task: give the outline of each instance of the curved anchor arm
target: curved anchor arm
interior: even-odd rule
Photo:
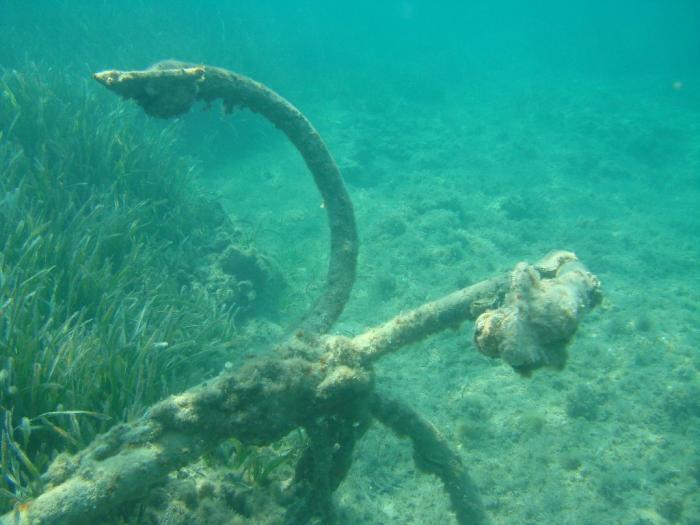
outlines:
[[[221,68],[190,64],[171,60],[157,63],[149,69],[140,71],[123,71],[111,70],[95,73],[94,78],[110,90],[127,99],[133,99],[150,115],[161,118],[171,118],[187,112],[196,101],[211,102],[221,98],[227,113],[241,107],[260,114],[285,133],[304,159],[320,192],[329,219],[331,250],[325,290],[302,320],[299,329],[311,333],[326,333],[340,315],[347,301],[355,279],[358,250],[358,240],[353,207],[337,166],[321,137],[306,117],[288,101],[262,84],[242,75]]]

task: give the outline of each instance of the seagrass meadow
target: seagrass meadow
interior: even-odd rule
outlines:
[[[148,1],[0,0],[0,523],[32,525],[401,525],[541,525],[700,525],[700,6],[696,1],[421,1],[352,2]],[[491,335],[514,318],[509,333]]]
[[[154,401],[223,365],[226,350],[236,346],[235,318],[251,306],[251,298],[264,284],[265,264],[240,242],[243,237],[219,206],[197,190],[192,175],[192,163],[174,156],[172,130],[140,132],[131,115],[101,106],[102,102],[85,93],[85,82],[72,82],[29,65],[25,71],[5,72],[2,77],[2,223],[1,285],[3,434],[2,441],[3,494],[12,502],[31,498],[39,482],[38,476],[55,450],[79,448],[117,421],[132,418]],[[247,260],[249,274],[237,279],[227,268],[235,257]]]

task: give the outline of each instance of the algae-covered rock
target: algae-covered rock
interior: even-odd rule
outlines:
[[[574,334],[583,315],[600,300],[600,281],[576,260],[576,256],[570,252],[557,251],[550,254],[533,266],[522,263],[518,264],[511,274],[510,290],[503,305],[496,309],[488,310],[478,317],[475,324],[475,341],[479,351],[490,357],[500,357],[515,369],[524,373],[543,366],[563,367],[566,361],[566,346]]]

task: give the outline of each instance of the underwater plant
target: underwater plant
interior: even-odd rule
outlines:
[[[115,426],[73,455],[58,455],[43,478],[47,485],[43,493],[2,518],[2,523],[51,523],[57,525],[90,523],[135,497],[173,470],[185,466],[233,436],[243,452],[245,446],[273,444],[301,427],[308,439],[297,461],[293,478],[287,487],[285,524],[334,523],[338,517],[331,497],[351,468],[353,449],[374,419],[412,441],[416,467],[441,479],[459,524],[484,524],[487,518],[477,490],[463,461],[443,435],[410,407],[375,391],[372,365],[380,357],[470,319],[476,319],[476,344],[484,354],[501,358],[524,375],[543,366],[563,367],[566,357],[566,347],[584,314],[598,303],[600,283],[570,252],[553,252],[533,266],[522,262],[511,271],[418,307],[354,337],[327,335],[348,299],[354,281],[358,247],[352,206],[335,163],[313,126],[294,106],[266,87],[250,79],[219,68],[168,61],[144,71],[105,71],[94,76],[98,81],[125,98],[136,100],[151,116],[170,117],[187,111],[195,101],[222,99],[226,110],[242,105],[266,117],[286,134],[304,158],[324,199],[331,231],[331,255],[325,290],[295,328],[272,351],[240,368],[225,369],[219,376],[152,405],[141,418]]]
[[[0,76],[0,444],[1,455],[0,506],[4,512],[42,492],[41,475],[57,452],[78,450],[114,424],[140,416],[150,404],[205,377],[222,364],[237,335],[233,318],[244,304],[223,304],[208,286],[209,268],[208,255],[215,261],[220,248],[235,249],[233,226],[224,212],[195,186],[190,162],[173,155],[174,129],[144,132],[136,115],[113,110],[106,101],[85,91],[84,86],[30,65],[23,71],[4,71]]]

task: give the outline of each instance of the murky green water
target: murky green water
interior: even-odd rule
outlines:
[[[237,337],[213,327],[210,355],[193,376],[185,363],[168,369],[168,375],[136,376],[119,388],[140,390],[131,416],[164,393],[209,376],[225,362],[237,363],[279,334],[311,303],[321,285],[327,261],[325,214],[302,159],[276,128],[245,111],[226,117],[217,106],[181,117],[177,125],[145,119],[131,104],[111,97],[89,78],[97,70],[143,68],[166,57],[225,67],[261,80],[298,106],[314,123],[340,166],[356,209],[361,245],[357,284],[335,332],[353,335],[402,311],[560,248],[573,251],[603,282],[604,299],[579,328],[564,371],[542,371],[527,379],[475,352],[469,324],[388,356],[377,365],[377,390],[408,402],[440,429],[468,465],[494,524],[700,524],[700,213],[700,4],[694,1],[458,2],[396,1],[378,2],[93,2],[0,0],[0,68],[39,77],[49,89],[41,96],[75,102],[71,112],[92,103],[130,118],[123,142],[134,142],[102,163],[92,164],[85,173],[146,171],[166,158],[187,157],[209,202],[220,203],[236,226],[228,236],[255,252],[266,286],[234,287],[217,296],[216,279],[206,274],[217,250],[205,240],[218,223],[213,211],[192,205],[177,232],[152,226],[172,220],[172,209],[154,207],[145,231],[122,218],[105,231],[116,238],[131,226],[147,246],[184,246],[186,257],[164,247],[164,278],[177,296],[177,286],[190,286],[206,295],[198,304],[227,304],[220,314],[236,320]],[[416,470],[408,444],[375,425],[358,446],[350,474],[335,494],[343,524],[456,524],[439,481]],[[100,115],[89,115],[53,139],[46,130],[31,137],[35,116],[21,120],[24,136],[15,128],[6,84],[0,141],[24,141],[27,166],[14,165],[12,150],[0,157],[2,177],[19,176],[46,152],[27,150],[27,143],[55,144],[63,159],[82,144],[89,150],[99,138]],[[134,338],[144,310],[137,273],[132,266],[123,321]],[[1,408],[30,418],[52,409],[72,387],[42,389],[52,404],[34,412],[5,392]],[[18,218],[11,213],[17,184],[7,182],[0,197],[4,247]],[[50,448],[76,450],[86,443],[68,443],[38,432],[27,447],[48,461]],[[138,152],[148,150],[166,128],[173,133],[174,149],[142,164]],[[83,408],[80,395],[72,392],[70,410],[110,411],[98,388]],[[231,509],[211,513],[207,524],[247,523]],[[4,365],[25,348],[8,337],[0,348]],[[32,186],[21,197],[36,217],[43,212]],[[57,126],[60,110],[42,116],[43,127]],[[155,200],[161,189],[145,185],[139,198]],[[109,184],[102,182],[101,202],[112,210]],[[31,389],[31,362],[24,383],[13,385],[21,392]],[[21,264],[6,252],[4,274]],[[149,265],[135,255],[118,264]],[[29,340],[42,329],[39,323],[25,331]],[[212,259],[188,260],[199,249]],[[124,207],[136,204],[116,188]],[[167,342],[166,329],[148,344]],[[103,273],[90,289],[98,298]],[[53,205],[42,219],[56,222]],[[109,219],[94,214],[95,228]],[[28,101],[19,113],[32,116]],[[106,427],[90,422],[92,434]],[[166,199],[182,198],[162,189]]]

